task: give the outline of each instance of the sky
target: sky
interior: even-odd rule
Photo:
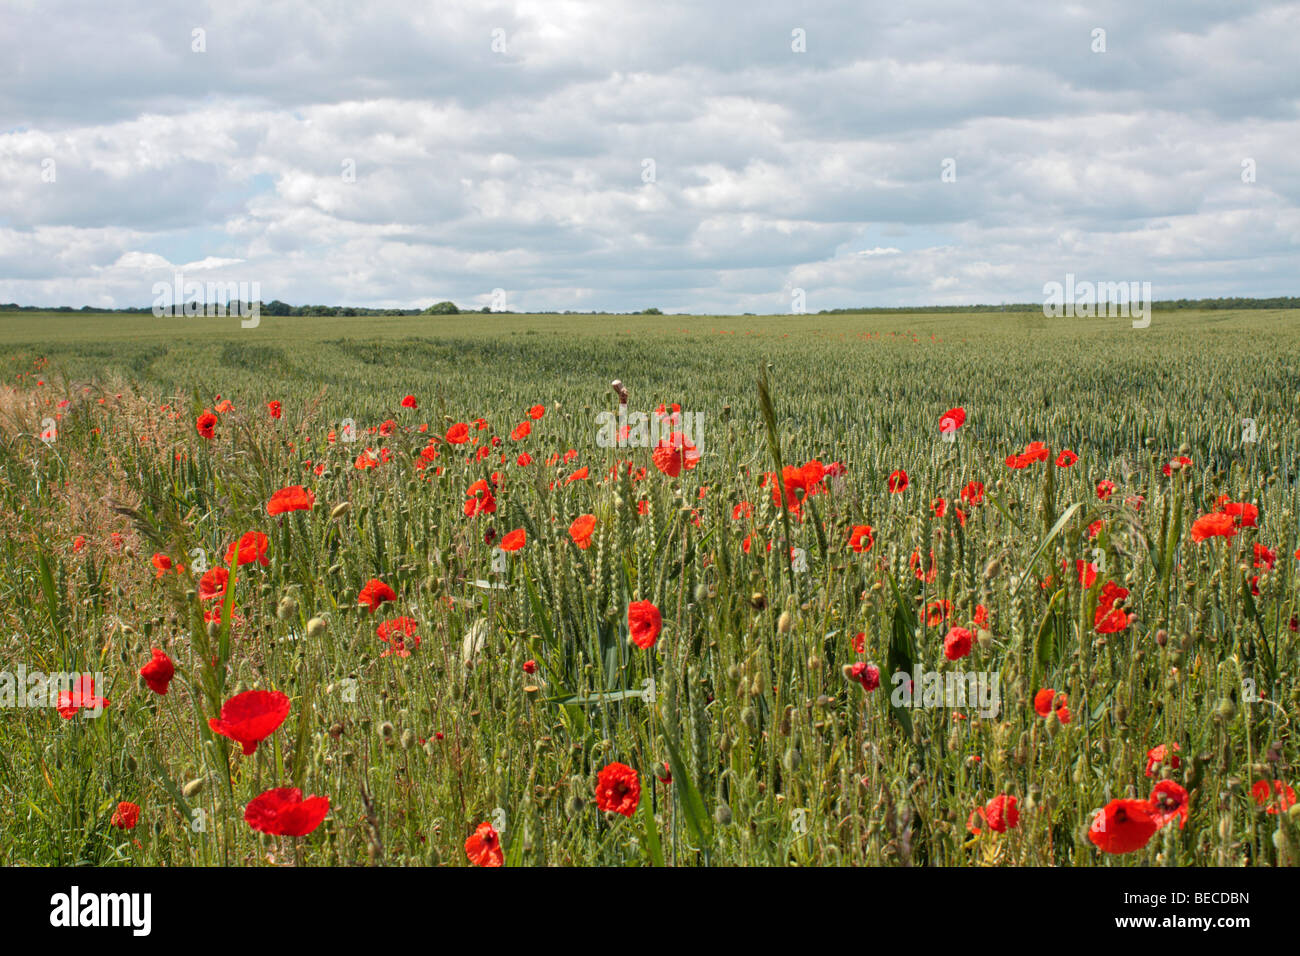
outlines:
[[[1300,295],[1300,2],[977,3],[741,2],[277,0],[178,3],[173,0],[1,0],[0,5],[0,301],[32,305],[150,306],[158,281],[255,282],[264,301],[414,308],[449,299],[464,308],[759,313],[840,308],[1042,301],[1050,281],[1151,282],[1153,298]]]

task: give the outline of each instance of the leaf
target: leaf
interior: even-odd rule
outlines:
[[[669,753],[673,784],[680,787],[678,794],[682,804],[688,828],[696,844],[698,849],[706,849],[712,841],[713,829],[713,822],[681,756],[676,744],[664,728],[660,719],[659,726]]]
[[[651,800],[643,796],[641,803],[641,845],[651,865],[657,867],[664,867],[664,862],[663,852],[657,824],[654,817]]]

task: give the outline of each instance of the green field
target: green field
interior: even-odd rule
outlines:
[[[229,319],[31,313],[0,315],[0,672],[99,673],[102,716],[0,702],[0,846],[6,864],[468,865],[466,838],[493,822],[506,865],[1294,865],[1300,862],[1297,754],[1300,467],[1300,311],[1156,312],[1148,329],[1118,318],[1046,319],[1039,313],[757,316],[429,316]],[[668,406],[702,416],[698,465],[667,475],[647,447],[602,448],[597,415],[618,409],[611,379],[626,383],[632,413]],[[893,674],[919,671],[997,679],[998,713],[967,705],[898,706]],[[291,710],[250,755],[208,725],[230,698],[245,690],[283,691]],[[257,832],[244,817],[255,796],[281,786],[329,798],[329,815],[303,837]],[[250,531],[267,535],[266,563],[231,564],[225,599],[204,600],[194,565],[225,566],[227,545]],[[631,767],[641,792],[621,813],[601,811],[597,775],[614,761]],[[628,603],[657,606],[663,629],[648,649],[628,641]],[[389,654],[375,627],[405,616],[421,640],[406,656]],[[169,693],[159,696],[138,675],[157,647],[176,664]],[[815,461],[842,464],[820,480],[793,476],[776,497],[761,477]],[[297,484],[314,493],[315,508],[269,516],[271,494]],[[357,598],[370,578],[389,584],[397,597],[372,613]],[[467,491],[484,479],[496,510],[466,516]],[[527,540],[495,574],[493,548],[517,528]],[[589,548],[579,549],[568,529],[581,514],[596,518]],[[1051,452],[1017,469],[1006,461],[1034,441]],[[141,808],[134,828],[113,825],[122,801]],[[966,417],[949,442],[939,419],[958,406]],[[977,810],[1000,796],[1016,798],[1016,815]],[[945,640],[970,632],[970,653],[945,656]],[[868,662],[880,670],[874,691],[853,678]],[[187,566],[185,573],[155,571],[155,553]],[[212,439],[195,430],[204,411],[217,412]],[[478,445],[445,440],[459,422]],[[848,546],[860,526],[870,526],[870,547]]]

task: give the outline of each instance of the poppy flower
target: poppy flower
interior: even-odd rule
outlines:
[[[384,602],[396,600],[397,595],[393,589],[385,583],[378,579],[369,579],[358,594],[358,606],[368,606],[372,614]]]
[[[77,535],[73,541],[73,549],[74,553],[77,553],[84,549],[86,542],[84,535]],[[1300,558],[1300,552],[1298,552],[1296,557]]]
[[[1094,818],[1088,833],[1089,840],[1105,853],[1120,854],[1132,852],[1145,847],[1159,826],[1149,803],[1145,801],[1122,799],[1114,799]]]
[[[909,478],[906,471],[899,469],[891,473],[888,477],[887,483],[888,489],[891,493],[901,493],[909,486]]]
[[[418,649],[422,639],[414,633],[418,627],[418,622],[410,617],[401,616],[381,623],[376,627],[376,636],[391,646],[379,656],[386,657],[392,654],[402,658],[409,657],[411,650]],[[407,638],[413,638],[408,649]]]
[[[205,439],[213,439],[215,434],[215,428],[218,422],[218,417],[209,410],[205,410],[196,420],[196,431]]]
[[[975,625],[982,628],[987,626],[989,619],[989,613],[987,608],[981,604],[977,604],[975,610],[973,617],[973,621]]]
[[[861,685],[866,692],[872,692],[880,686],[880,671],[876,665],[863,662],[856,662],[848,669],[848,677]]]
[[[1175,818],[1179,818],[1179,829],[1183,828],[1187,820],[1189,811],[1189,796],[1187,790],[1173,780],[1161,780],[1155,785],[1149,800],[1156,826],[1163,826]]]
[[[1046,461],[1050,454],[1050,449],[1040,441],[1031,441],[1021,453],[1008,456],[1005,462],[1007,466],[1013,469],[1023,469],[1038,461]]]
[[[957,660],[966,656],[970,653],[973,636],[968,629],[961,627],[953,627],[944,638],[944,653],[946,658],[950,660]]]
[[[517,457],[516,462],[517,466],[521,467],[525,467],[531,464],[533,460],[531,456],[527,453],[522,453]]]
[[[456,423],[449,428],[445,435],[446,441],[452,444],[464,444],[468,442],[468,425],[465,423]]]
[[[1098,498],[1103,501],[1107,500],[1116,491],[1116,486],[1114,482],[1108,479],[1104,479],[1096,485],[1096,493]]]
[[[251,690],[235,695],[222,705],[220,718],[209,718],[209,726],[211,730],[241,744],[245,755],[253,755],[259,742],[275,731],[287,717],[290,709],[290,699],[280,691]]]
[[[1276,552],[1271,550],[1264,545],[1257,542],[1253,544],[1254,567],[1272,570],[1275,564],[1277,557]]]
[[[1258,506],[1245,502],[1232,502],[1225,493],[1218,498],[1218,505],[1221,512],[1232,517],[1237,527],[1256,527],[1259,513]]]
[[[156,578],[161,578],[168,571],[172,569],[173,565],[171,559],[166,555],[162,553],[156,553],[151,557],[151,562],[157,571]]]
[[[487,867],[502,867],[504,860],[499,835],[490,822],[482,822],[466,840],[464,846],[468,860],[476,866]]]
[[[502,539],[500,546],[504,551],[511,552],[517,551],[523,547],[526,543],[526,531],[523,529],[515,529],[505,534]]]
[[[1279,780],[1273,780],[1272,785],[1272,792],[1277,798],[1273,805],[1268,807],[1266,812],[1273,815],[1289,810],[1296,802],[1296,795],[1293,788]],[[1252,785],[1251,792],[1258,806],[1264,806],[1269,802],[1270,794],[1269,782],[1265,780],[1259,780]]]
[[[1230,540],[1237,532],[1237,527],[1233,517],[1225,513],[1217,512],[1198,517],[1191,527],[1191,540],[1198,543],[1206,540],[1211,537],[1220,536]]]
[[[401,401],[401,406],[410,409],[418,409],[418,402],[414,395],[406,395]]]
[[[1078,456],[1072,451],[1068,449],[1063,449],[1058,456],[1056,460],[1057,467],[1064,468],[1070,467],[1078,461]]]
[[[315,503],[315,496],[313,492],[300,485],[292,485],[280,489],[273,493],[267,504],[266,508],[268,515],[273,516],[292,511],[305,510],[311,510]]]
[[[535,420],[539,420],[545,415],[545,407],[540,404],[534,404],[529,410],[529,417]]]
[[[174,664],[165,652],[153,647],[151,660],[140,669],[139,673],[153,692],[160,695],[167,695],[170,681],[174,678]]]
[[[947,434],[953,433],[965,423],[966,415],[964,408],[957,407],[947,411],[941,416],[939,424],[941,433]]]
[[[95,679],[89,675],[79,675],[74,681],[71,690],[58,692],[56,709],[63,719],[72,719],[80,709],[98,710],[110,704],[109,699],[97,696],[95,689]]]
[[[748,501],[743,501],[734,506],[732,513],[732,521],[746,519],[752,517],[753,511],[752,506]]]
[[[518,441],[529,436],[531,432],[531,426],[529,422],[522,422],[514,427],[511,432],[510,436],[513,441]]]
[[[629,603],[628,610],[628,626],[632,641],[638,648],[647,649],[652,647],[661,631],[662,625],[661,612],[652,602],[643,600]]]
[[[246,807],[244,819],[252,829],[271,835],[299,837],[312,832],[318,827],[329,811],[329,798],[312,795],[304,800],[301,789],[283,787],[268,790],[253,799]]]
[[[1184,456],[1179,456],[1163,465],[1162,470],[1163,475],[1167,477],[1171,476],[1175,467],[1180,470],[1185,467],[1190,466],[1194,463],[1191,458]]]
[[[246,532],[237,542],[233,542],[228,546],[225,556],[225,560],[228,565],[238,555],[238,566],[255,562],[259,563],[263,566],[269,565],[269,558],[267,552],[269,541],[265,534],[258,532]]]
[[[1136,616],[1128,613],[1124,608],[1116,605],[1128,597],[1129,591],[1108,580],[1103,586],[1094,617],[1095,630],[1101,634],[1117,633],[1127,628]]]
[[[1067,705],[1068,699],[1065,693],[1059,694],[1050,688],[1044,688],[1037,692],[1034,699],[1035,712],[1042,717],[1046,717],[1054,711],[1059,721],[1064,724],[1069,723],[1070,717]]]
[[[226,568],[219,567],[211,569],[204,574],[200,579],[198,592],[200,600],[204,601],[224,599],[228,585],[229,573]]]
[[[960,497],[964,500],[971,504],[979,504],[984,501],[985,487],[982,482],[975,481],[971,481],[961,490]]]
[[[574,520],[569,527],[568,532],[575,545],[582,550],[587,550],[590,545],[597,519],[591,514],[583,514]]]
[[[280,419],[282,415],[282,404],[277,400],[273,400],[267,403],[268,413],[272,419]]]
[[[874,545],[873,528],[867,525],[853,525],[848,543],[850,548],[857,553],[865,553],[870,551]]]
[[[640,793],[639,775],[631,767],[619,762],[613,762],[599,772],[595,794],[597,807],[604,812],[615,812],[631,818],[639,803]]]
[[[967,825],[969,830],[978,836],[982,831],[976,824],[977,819],[984,822],[992,832],[1003,833],[1018,826],[1019,816],[1016,797],[1003,794],[994,797],[982,808],[978,807],[972,812]]]
[[[1148,750],[1145,775],[1149,777],[1154,775],[1155,768],[1166,763],[1166,757],[1170,754],[1163,743]],[[1172,748],[1173,752],[1172,759],[1167,762],[1171,769],[1178,769],[1180,765],[1180,759],[1177,754],[1181,749],[1179,744],[1175,742]]]
[[[1098,569],[1096,565],[1090,562],[1086,562],[1081,559],[1076,559],[1076,568],[1080,585],[1085,589],[1091,588],[1095,581],[1098,573]]]
[[[689,470],[694,468],[701,457],[697,448],[680,432],[672,432],[667,439],[659,442],[652,453],[652,460],[660,472],[671,477],[677,477],[683,469]]]
[[[110,825],[116,828],[126,830],[134,829],[137,825],[141,809],[138,805],[131,802],[123,801],[118,803],[110,820]]]

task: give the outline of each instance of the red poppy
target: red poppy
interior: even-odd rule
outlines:
[[[446,441],[452,444],[464,444],[468,442],[468,425],[465,423],[456,423],[449,428],[445,435]]]
[[[531,464],[533,460],[531,456],[527,453],[522,453],[517,457],[516,462],[517,466],[521,467],[525,467]]]
[[[1237,527],[1256,527],[1259,513],[1258,507],[1252,504],[1244,502],[1231,502],[1227,495],[1223,493],[1218,500],[1218,505],[1221,512],[1232,517]]]
[[[278,691],[251,690],[236,695],[223,704],[220,718],[209,718],[209,726],[214,732],[242,744],[244,755],[253,755],[259,742],[275,731],[287,717],[290,709],[290,700],[286,695]]]
[[[82,535],[77,535],[73,541],[73,549],[74,553],[78,553],[85,547],[86,541],[85,537]],[[1296,557],[1300,558],[1300,552],[1298,552]]]
[[[393,589],[385,583],[378,579],[369,579],[358,594],[358,606],[368,606],[372,614],[383,602],[396,600],[397,595]]]
[[[205,410],[196,420],[196,430],[205,439],[213,439],[215,434],[215,427],[218,421],[217,416],[209,410]]]
[[[1111,801],[1093,821],[1088,833],[1089,840],[1106,853],[1121,854],[1135,851],[1145,847],[1159,826],[1152,814],[1151,805],[1146,801],[1123,799],[1116,799]]]
[[[315,496],[313,492],[300,485],[292,485],[280,489],[273,493],[266,506],[267,514],[273,516],[299,510],[311,510],[315,503]]]
[[[418,409],[418,402],[414,395],[406,395],[401,401],[401,406],[410,409]]]
[[[225,557],[227,565],[238,555],[238,566],[254,562],[260,563],[263,567],[269,565],[269,558],[267,554],[269,541],[265,534],[258,532],[246,532],[237,542],[233,542],[228,546]]]
[[[632,601],[628,607],[628,626],[633,643],[639,648],[646,649],[652,647],[661,631],[662,623],[660,611],[651,601]]]
[[[415,633],[419,622],[409,617],[402,616],[383,622],[377,626],[376,633],[379,639],[391,646],[379,656],[386,657],[392,654],[402,658],[409,657],[412,650],[418,649],[422,639]],[[413,638],[408,648],[407,638]]]
[[[944,638],[944,653],[946,658],[950,660],[957,660],[966,656],[970,653],[973,636],[968,629],[961,627],[953,627]]]
[[[666,440],[661,440],[652,453],[652,459],[657,469],[670,477],[677,477],[683,469],[689,470],[695,467],[701,456],[697,448],[681,432],[672,432]]]
[[[887,481],[888,490],[892,493],[901,493],[909,486],[909,478],[906,471],[899,469],[890,474]]]
[[[151,690],[160,695],[167,695],[170,681],[174,678],[174,664],[165,652],[153,647],[151,660],[142,667],[139,672]]]
[[[529,417],[535,420],[539,420],[545,415],[545,407],[540,404],[534,404],[529,410]]]
[[[71,691],[59,691],[56,708],[61,717],[71,720],[80,709],[99,710],[108,705],[110,700],[97,695],[95,689],[95,679],[89,675],[81,675],[74,679]]]
[[[964,500],[971,504],[978,504],[982,503],[984,499],[985,487],[982,482],[975,481],[971,481],[961,490],[960,497]]]
[[[1154,820],[1158,826],[1163,826],[1175,818],[1179,818],[1179,829],[1183,828],[1187,820],[1189,812],[1189,794],[1182,786],[1171,780],[1161,780],[1155,786],[1149,799]]]
[[[597,519],[591,514],[583,514],[574,520],[569,527],[568,532],[575,545],[582,550],[587,550],[590,545]]]
[[[268,790],[256,797],[247,805],[244,816],[246,823],[255,830],[271,835],[299,837],[312,832],[320,825],[330,808],[328,797],[312,795],[304,800],[301,789],[283,787]]]
[[[1056,466],[1063,468],[1068,468],[1078,461],[1078,456],[1072,451],[1068,449],[1063,449],[1058,456],[1056,460]]]
[[[1050,449],[1040,441],[1031,441],[1021,453],[1008,456],[1005,461],[1007,466],[1014,469],[1023,469],[1038,461],[1046,461],[1050,454]]]
[[[1193,464],[1192,458],[1184,456],[1179,456],[1163,465],[1162,470],[1163,475],[1167,477],[1172,475],[1174,467],[1177,466],[1180,470],[1185,467]]]
[[[160,578],[168,571],[172,569],[173,565],[171,559],[163,553],[156,553],[151,557],[151,562],[157,571],[156,578]]]
[[[1193,524],[1191,530],[1191,540],[1198,543],[1211,537],[1220,536],[1230,540],[1237,532],[1237,527],[1233,517],[1225,513],[1218,512],[1200,516]]]
[[[116,828],[126,830],[134,829],[137,825],[141,809],[138,805],[131,802],[119,802],[112,815],[110,825]]]
[[[1019,816],[1016,797],[1003,794],[994,797],[983,807],[976,807],[968,820],[968,830],[977,835],[983,831],[976,824],[977,819],[983,821],[992,832],[1003,833],[1018,826]]]
[[[523,529],[515,529],[505,534],[502,539],[500,546],[504,551],[511,552],[517,551],[523,547],[526,543],[526,531]]]
[[[529,422],[522,422],[513,428],[510,436],[512,440],[518,441],[529,436],[531,432],[531,426]]]
[[[1145,775],[1149,777],[1154,775],[1155,768],[1166,763],[1168,751],[1163,743],[1148,750]],[[1177,754],[1181,749],[1179,744],[1175,742],[1172,747],[1173,753],[1172,758],[1167,764],[1173,769],[1178,769],[1180,765],[1180,759]]]
[[[872,692],[880,686],[880,674],[879,669],[876,665],[863,662],[855,662],[849,669],[849,678],[861,684],[866,692]]]
[[[874,529],[868,525],[853,525],[848,542],[851,549],[858,553],[865,553],[870,551],[874,544]]]
[[[272,419],[280,419],[282,415],[282,404],[277,400],[273,400],[267,403],[267,406],[269,414]]]
[[[1105,634],[1115,633],[1124,630],[1135,619],[1136,615],[1131,615],[1122,607],[1117,606],[1118,602],[1128,598],[1129,590],[1121,587],[1108,580],[1103,586],[1094,617],[1095,628],[1098,633]]]
[[[1279,780],[1273,780],[1272,785],[1272,793],[1277,798],[1272,806],[1268,807],[1266,813],[1275,814],[1289,810],[1296,802],[1296,795],[1293,788]],[[1251,792],[1258,806],[1264,806],[1269,802],[1270,794],[1269,782],[1265,780],[1259,780],[1252,785]]]
[[[1274,567],[1277,557],[1276,552],[1271,550],[1264,545],[1257,542],[1253,544],[1254,568],[1265,568],[1270,570]]]
[[[200,577],[199,588],[199,598],[204,601],[224,599],[228,585],[229,573],[227,569],[218,567],[210,570]]]
[[[503,852],[498,833],[489,822],[482,822],[466,840],[464,846],[468,860],[476,866],[487,867],[502,867],[504,862]]]
[[[981,604],[977,604],[975,610],[973,617],[974,624],[979,627],[985,627],[989,621],[989,613],[987,608]]]
[[[615,812],[631,818],[639,803],[640,791],[639,775],[631,767],[619,762],[613,762],[600,771],[595,793],[597,807],[604,812]]]
[[[956,407],[945,412],[940,418],[940,431],[945,434],[954,432],[963,425],[966,418],[966,414],[963,407]]]
[[[1104,479],[1097,484],[1096,489],[1097,497],[1101,500],[1105,501],[1115,492],[1116,486],[1114,482],[1108,479]]]
[[[1035,712],[1042,717],[1046,717],[1055,710],[1059,721],[1064,724],[1070,722],[1070,714],[1067,707],[1068,699],[1065,693],[1058,694],[1052,688],[1044,688],[1037,692],[1034,699]]]

